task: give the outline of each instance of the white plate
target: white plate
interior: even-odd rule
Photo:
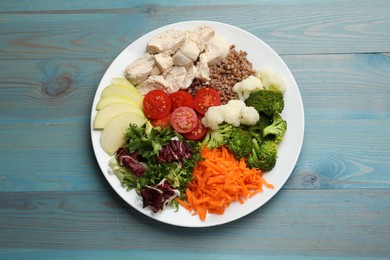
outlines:
[[[112,63],[104,75],[99,85],[94,98],[91,115],[91,133],[93,148],[99,165],[104,175],[114,190],[130,205],[147,216],[162,222],[174,225],[188,227],[203,227],[219,225],[233,221],[245,216],[262,206],[278,192],[292,173],[299,156],[302,146],[304,131],[304,111],[301,96],[293,75],[278,54],[264,42],[248,32],[233,26],[217,22],[203,21],[186,21],[165,26],[146,34],[127,47]],[[142,203],[134,191],[127,191],[123,188],[115,175],[110,173],[108,164],[110,157],[105,153],[100,145],[100,140],[101,131],[93,130],[93,120],[96,114],[95,108],[103,89],[110,84],[112,77],[124,77],[123,72],[126,66],[144,53],[147,42],[151,37],[170,29],[191,29],[204,24],[212,26],[218,35],[224,36],[230,44],[235,44],[237,50],[244,50],[248,53],[247,57],[252,63],[254,69],[267,68],[281,73],[284,77],[287,87],[285,95],[285,108],[282,114],[283,118],[287,121],[288,127],[284,140],[280,143],[277,163],[273,170],[265,174],[266,181],[274,185],[274,189],[264,188],[264,192],[246,200],[244,204],[234,203],[221,215],[208,214],[206,219],[203,223],[197,215],[193,216],[182,207],[177,211],[168,207],[162,212],[154,213],[148,208],[142,208]]]

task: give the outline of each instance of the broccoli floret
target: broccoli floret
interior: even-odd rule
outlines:
[[[257,111],[262,112],[272,117],[274,114],[278,114],[281,113],[284,108],[284,104],[283,93],[279,91],[275,90],[268,90],[262,89],[264,90],[258,90],[251,93],[248,98],[245,102],[247,106],[251,106],[255,108]]]
[[[245,128],[244,129],[249,132],[252,136],[254,138],[259,139],[257,140],[261,143],[263,139],[263,131],[267,126],[271,125],[272,121],[270,117],[267,115],[261,112],[259,112],[260,118],[256,124],[251,126],[245,126]]]
[[[272,121],[272,117],[271,117],[266,114],[262,112],[259,112],[259,120],[256,125],[257,125],[258,128],[262,130],[266,127],[270,125],[271,125]]]
[[[287,129],[287,122],[281,118],[280,114],[275,114],[273,118],[273,120],[272,124],[264,128],[263,133],[263,137],[269,137],[277,143],[281,142],[283,140],[285,133]]]
[[[243,158],[247,158],[251,152],[252,150],[252,135],[246,130],[240,127],[233,127],[230,138],[227,144],[228,149],[233,152],[236,158],[238,159]]]
[[[264,171],[269,171],[275,166],[277,158],[277,153],[278,145],[273,141],[268,140],[261,143],[260,144],[256,138],[252,139],[253,145],[252,151],[248,159],[247,160],[247,164],[252,168],[256,168],[260,169]]]
[[[204,139],[201,144],[202,147],[205,146],[208,148],[217,148],[227,143],[230,137],[232,130],[233,126],[229,124],[225,123],[221,124],[220,124],[216,130],[210,129],[209,129],[204,138]]]

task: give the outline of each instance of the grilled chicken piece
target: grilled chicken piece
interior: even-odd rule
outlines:
[[[137,87],[137,91],[142,95],[145,95],[152,90],[159,89],[167,91],[167,89],[171,87],[169,85],[170,83],[166,81],[162,75],[156,75],[154,76],[150,76],[144,81],[138,85],[135,87]]]
[[[209,73],[210,75],[210,70],[208,65],[207,62],[207,56],[204,52],[203,54],[201,54],[196,66],[197,71],[196,74],[196,78],[202,81],[206,81],[210,80]]]
[[[190,65],[195,61],[196,61],[198,57],[200,52],[196,43],[190,40],[186,40],[185,42],[179,50],[172,57],[174,65],[181,66],[186,66]]]
[[[147,53],[137,59],[129,65],[127,67],[125,71],[126,75],[126,78],[129,79],[132,84],[137,85],[145,80],[149,75],[153,69],[155,63],[153,55]]]
[[[222,37],[218,36],[213,36],[207,43],[204,54],[206,59],[209,66],[212,66],[217,64],[223,59],[226,57],[230,49],[230,46],[226,39]]]
[[[201,53],[205,50],[206,44],[209,39],[214,36],[215,32],[213,28],[209,26],[205,25],[201,25],[203,26],[199,26],[193,30],[187,31],[187,39],[188,39],[196,43],[198,47],[200,53]]]
[[[151,39],[147,45],[147,52],[153,54],[161,53],[167,51],[171,53],[172,54],[176,52],[182,45],[185,41],[186,35],[184,31],[168,30],[161,34],[156,36]]]
[[[172,58],[168,52],[163,52],[165,53],[161,53],[154,55],[155,60],[156,64],[162,73],[165,73],[172,69],[173,65],[173,61]]]
[[[173,66],[173,67],[169,72],[164,75],[164,79],[170,84],[167,87],[166,92],[170,94],[171,93],[178,91],[181,88],[183,88],[184,81],[186,77],[187,73],[187,71],[185,67],[177,66]]]
[[[162,72],[158,66],[156,65],[155,65],[149,75],[150,76],[154,76],[163,74],[162,73]]]
[[[184,31],[168,30],[152,38],[147,45],[147,53],[130,64],[126,69],[126,77],[136,86],[140,93],[144,95],[154,89],[162,89],[168,93],[173,93],[180,89],[187,89],[191,84],[195,78],[204,81],[210,80],[210,71],[209,66],[215,65],[228,55],[230,47],[226,39],[222,37],[216,36],[213,28],[206,25],[202,25],[192,30]]]
[[[196,66],[192,65],[187,68],[187,73],[185,77],[184,81],[181,87],[181,89],[189,89],[187,88],[191,85],[197,74],[197,70]]]

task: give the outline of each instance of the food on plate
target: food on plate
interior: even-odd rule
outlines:
[[[236,127],[240,126],[241,124],[250,125],[255,125],[259,119],[259,114],[256,109],[250,106],[246,106],[244,102],[240,100],[231,100],[226,104],[217,106],[213,106],[208,109],[203,118],[202,122],[205,126],[210,128],[214,130],[217,129],[219,124],[225,122]]]
[[[145,189],[154,188],[165,179],[169,182],[173,189],[177,190],[176,195],[185,193],[185,189],[192,178],[192,172],[197,163],[200,159],[200,147],[193,142],[184,139],[170,126],[163,129],[159,127],[155,128],[148,128],[148,122],[144,125],[139,127],[135,124],[130,124],[125,132],[126,145],[119,149],[109,163],[111,168],[123,185],[129,189],[135,189],[138,194],[142,194]],[[152,202],[152,204],[165,206],[161,199],[165,198],[167,194],[162,194],[162,196],[154,199],[159,201]],[[123,161],[123,155],[128,159]],[[122,152],[123,147],[127,153]],[[146,206],[151,203],[147,202]]]
[[[100,137],[100,143],[103,149],[107,154],[112,155],[124,144],[125,139],[123,135],[124,131],[131,122],[141,126],[147,121],[142,107],[143,97],[140,95],[132,84],[123,78],[113,78],[111,84],[102,91],[100,99],[96,106],[97,112],[94,119],[93,128],[97,130],[102,130],[102,133]]]
[[[246,129],[238,127],[233,127],[228,140],[226,143],[226,147],[232,152],[237,159],[246,158],[251,154],[252,150],[252,141],[253,137],[251,133],[251,132]]]
[[[270,140],[266,140],[260,143],[257,139],[252,139],[253,145],[252,152],[247,161],[248,165],[252,168],[256,168],[261,169],[264,171],[269,171],[275,166],[277,158],[277,151],[278,147],[276,142]]]
[[[247,53],[241,50],[237,51],[235,48],[235,45],[231,45],[230,50],[226,57],[219,63],[209,68],[209,78],[205,79],[200,79],[200,77],[195,78],[191,86],[187,89],[190,93],[194,95],[198,90],[206,87],[215,89],[220,93],[221,99],[222,104],[228,103],[227,102],[232,99],[238,99],[237,93],[231,91],[232,86],[238,82],[240,82],[248,77],[252,75],[256,75],[256,71],[252,69],[252,64],[247,58]]]
[[[142,102],[143,98],[137,91],[132,89],[132,88],[120,85],[109,85],[109,86],[105,88],[101,94],[101,98],[103,98],[111,96],[124,97],[129,99],[136,103],[139,107],[142,107]]]
[[[148,43],[146,49],[146,53],[128,65],[125,71],[126,78],[135,85],[139,92],[144,95],[150,91],[156,89],[160,89],[170,94],[180,90],[184,90],[189,88],[195,78],[202,80],[209,80],[209,67],[218,63],[228,55],[229,49],[229,45],[226,39],[220,36],[216,36],[213,27],[206,26],[200,26],[192,30],[187,30],[181,31],[177,30],[168,30],[152,38]]]
[[[185,106],[190,108],[194,108],[194,101],[192,96],[189,92],[185,91],[178,91],[171,94],[170,97],[172,104],[172,110],[173,110],[179,107]]]
[[[207,62],[208,66],[213,66],[217,64],[223,59],[227,56],[230,47],[226,39],[220,36],[215,36],[211,38],[210,38],[206,45],[205,52],[201,54],[200,60],[201,59],[202,59]]]
[[[203,88],[196,92],[194,96],[194,106],[196,111],[201,114],[205,114],[210,107],[214,106],[218,106],[221,104],[221,100],[220,95],[217,91],[211,88]]]
[[[250,93],[256,90],[260,90],[263,89],[263,84],[261,79],[252,75],[247,78],[235,84],[232,89],[238,96],[240,100],[244,101],[249,97]]]
[[[244,204],[244,200],[263,190],[263,186],[270,188],[274,187],[263,178],[263,172],[253,168],[248,168],[244,160],[237,160],[234,154],[224,147],[216,149],[209,149],[205,148],[201,150],[201,155],[204,159],[194,168],[193,179],[186,190],[186,200],[176,199],[177,202],[185,208],[199,215],[200,219],[204,222],[207,213],[218,214],[223,214],[225,210],[232,202],[236,201]]]
[[[218,125],[218,129],[213,129],[209,128],[201,144],[202,147],[213,148],[218,148],[224,145],[226,145],[231,135],[232,130],[233,126],[229,124],[225,123]]]
[[[282,112],[284,108],[284,104],[283,93],[279,91],[265,90],[259,90],[252,92],[249,96],[245,101],[246,106],[254,107],[258,112],[262,112],[270,116],[281,113]]]
[[[273,188],[263,177],[264,173],[273,169],[276,163],[278,147],[287,130],[287,122],[281,117],[284,106],[284,94],[287,89],[282,76],[277,72],[267,69],[254,70],[245,50],[235,50],[235,45],[230,45],[226,39],[215,33],[212,27],[205,25],[189,30],[168,30],[150,39],[146,47],[146,52],[128,64],[124,71],[124,78],[114,78],[109,86],[104,89],[96,107],[97,111],[94,123],[94,129],[102,129],[101,142],[102,147],[112,158],[109,163],[111,170],[116,174],[122,185],[128,189],[135,189],[143,203],[143,207],[150,207],[153,212],[163,210],[167,205],[176,206],[180,205],[196,214],[204,221],[208,213],[221,214],[234,201],[241,203],[266,187]]]
[[[107,96],[103,98],[100,98],[100,99],[96,106],[96,109],[99,110],[103,109],[105,107],[114,103],[124,103],[136,106],[140,108],[138,104],[130,99],[124,96],[116,96],[110,95],[112,96]]]
[[[170,114],[171,108],[171,102],[170,98],[168,94],[161,90],[156,89],[156,90],[151,91],[146,94],[143,100],[143,108],[146,115],[151,119],[161,119],[166,117]]]
[[[287,87],[285,83],[281,74],[277,72],[269,70],[270,69],[261,68],[263,69],[258,70],[256,74],[256,77],[260,78],[262,81],[264,88],[268,90],[274,90],[279,91],[283,93],[287,90]]]
[[[263,137],[266,138],[269,136],[273,136],[273,141],[274,139],[275,143],[278,143],[282,141],[284,137],[284,135],[287,129],[287,122],[279,115],[281,114],[274,114],[272,119],[272,123],[263,129]]]
[[[169,114],[169,115],[161,119],[149,119],[150,123],[152,126],[153,127],[161,127],[163,129],[171,125],[171,114]]]
[[[196,61],[198,57],[200,52],[195,42],[190,40],[186,40],[180,48],[172,57],[173,64],[179,66],[187,66],[192,64]]]
[[[193,109],[186,106],[182,106],[184,107],[179,107],[174,110],[171,115],[171,124],[174,130],[179,133],[182,134],[188,133],[195,129],[198,123],[198,118],[195,111]]]
[[[120,147],[122,147],[125,142],[125,138],[124,134],[123,134],[130,124],[136,124],[137,126],[141,126],[145,124],[146,120],[145,118],[135,113],[131,112],[124,112],[112,118],[106,125],[103,130],[101,135],[100,142],[102,147],[109,155],[113,155]]]
[[[137,85],[147,79],[147,78],[153,69],[155,64],[154,56],[148,53],[145,53],[144,55],[138,58],[133,62],[126,68],[127,76],[127,77],[130,81],[132,84]]]
[[[206,127],[202,124],[201,119],[202,118],[198,117],[198,121],[196,127],[191,131],[187,133],[182,134],[185,139],[194,141],[198,141],[203,139],[207,132],[207,127]]]
[[[137,114],[141,116],[141,117],[145,117],[145,116],[142,110],[138,106],[131,104],[119,102],[117,103],[113,103],[105,107],[98,111],[95,117],[94,123],[93,127],[96,129],[103,129],[110,120],[117,115],[126,112],[132,112]]]
[[[147,53],[155,54],[164,52],[175,53],[185,41],[186,36],[184,31],[170,30],[168,30],[152,38],[148,43],[146,47]]]

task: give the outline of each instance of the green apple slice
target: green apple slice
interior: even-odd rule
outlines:
[[[136,90],[135,86],[129,81],[125,78],[112,78],[111,82],[112,82],[113,85],[119,85],[124,86],[135,89]]]
[[[136,103],[128,97],[122,96],[106,96],[108,97],[101,98],[96,106],[96,110],[100,110],[109,105],[115,103],[125,103],[136,106],[142,110],[142,107],[139,107],[137,103]]]
[[[107,87],[106,87],[101,94],[102,99],[103,98],[109,96],[122,96],[130,98],[133,101],[138,105],[141,107],[142,107],[143,98],[137,91],[130,88],[125,87],[118,85],[111,85]]]
[[[145,117],[144,113],[143,112],[138,106],[125,103],[113,103],[98,111],[97,113],[94,120],[94,129],[103,129],[110,120],[117,115],[126,112],[132,112],[137,114],[141,116],[141,117]]]
[[[124,133],[129,126],[129,124],[135,124],[140,127],[146,123],[146,119],[135,113],[131,112],[126,112],[118,115],[112,118],[107,124],[103,130],[100,139],[100,143],[104,151],[111,156],[122,146],[125,144],[125,137]]]

